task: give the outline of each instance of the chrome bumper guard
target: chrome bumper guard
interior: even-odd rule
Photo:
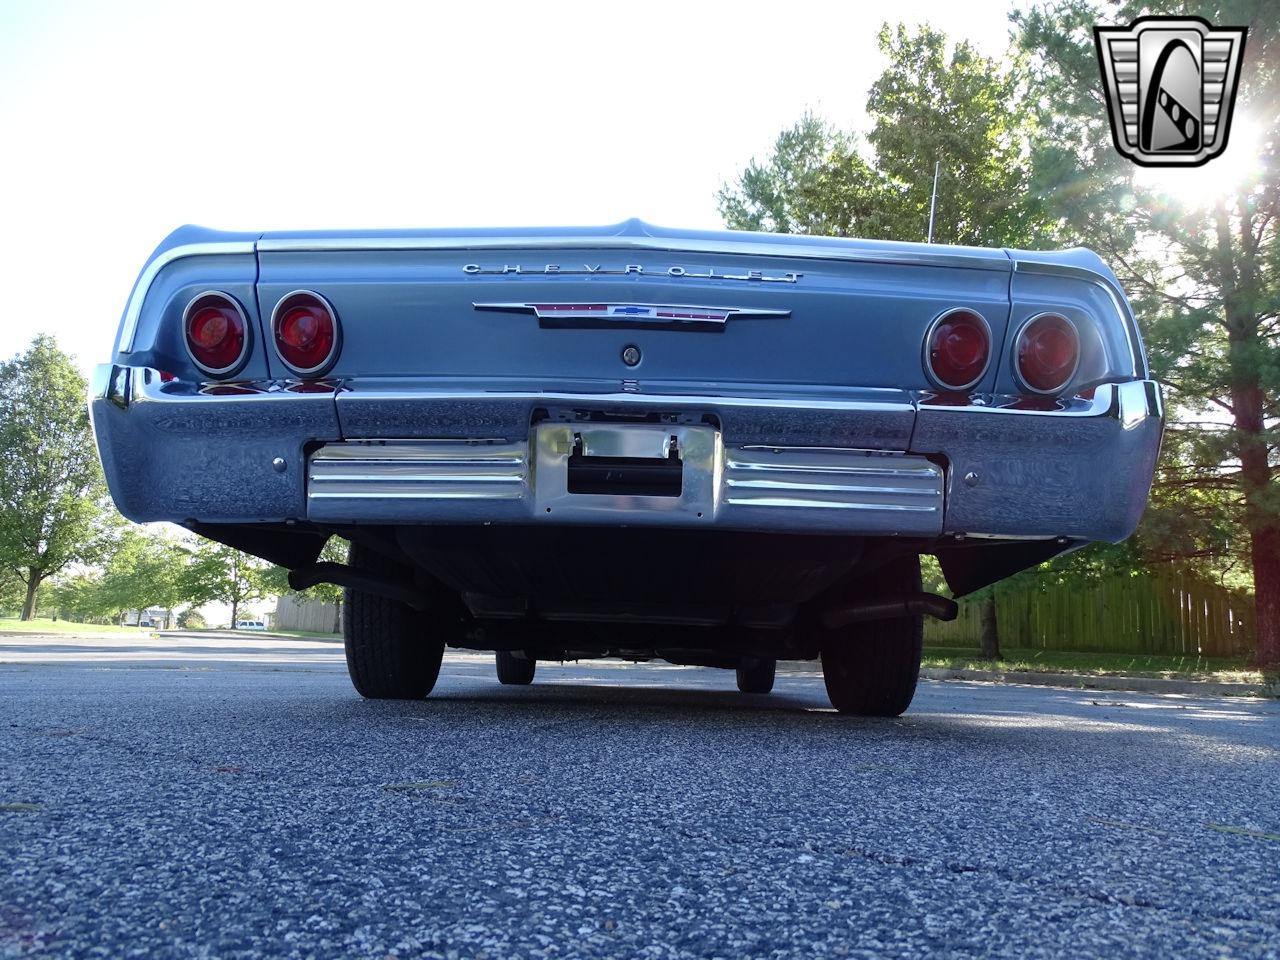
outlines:
[[[851,449],[749,446],[726,447],[716,428],[695,425],[577,424],[544,423],[533,428],[529,442],[420,440],[355,440],[326,444],[311,455],[308,466],[307,511],[310,520],[329,523],[522,522],[714,526],[730,528],[934,536],[942,530],[944,471],[925,457]],[[668,468],[679,480],[669,494],[655,495],[629,479],[629,473]],[[574,473],[593,467],[591,492],[575,490]]]

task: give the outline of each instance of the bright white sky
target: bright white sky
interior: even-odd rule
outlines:
[[[875,43],[881,19],[927,22],[996,56],[1008,47],[1008,1],[899,0],[890,6],[852,2],[584,3],[200,2],[75,3],[52,0],[0,0],[0,283],[7,300],[0,330],[0,359],[21,350],[36,332],[51,331],[85,368],[106,359],[126,296],[145,258],[164,235],[184,222],[232,230],[611,223],[633,216],[670,226],[718,227],[714,193],[753,156],[764,156],[777,133],[809,108],[846,127],[863,127],[866,91],[884,65]]]

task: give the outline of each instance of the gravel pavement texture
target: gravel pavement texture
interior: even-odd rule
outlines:
[[[333,643],[241,638],[78,638],[4,635],[0,653],[0,957],[493,957],[1138,957],[1280,957],[1280,703],[924,681],[909,713],[897,720],[857,720],[832,713],[817,673],[781,673],[772,696],[740,695],[730,671],[603,662],[540,666],[532,687],[500,687],[490,657],[450,653],[434,695],[421,702],[364,702],[352,691]]]

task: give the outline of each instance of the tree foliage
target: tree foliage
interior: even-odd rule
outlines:
[[[1093,247],[1116,268],[1142,322],[1154,373],[1166,385],[1172,414],[1150,510],[1136,543],[1143,556],[1213,569],[1221,580],[1242,569],[1252,574],[1258,625],[1258,662],[1280,666],[1280,220],[1280,7],[1270,0],[1234,0],[1199,5],[1189,12],[1182,3],[1120,4],[1102,8],[1085,0],[1040,5],[1013,15],[1019,46],[1028,55],[1030,83],[1044,135],[1033,144],[1034,189],[1070,239]],[[1197,13],[1215,24],[1249,26],[1235,120],[1236,132],[1226,154],[1254,151],[1257,164],[1243,176],[1211,183],[1204,176],[1146,179],[1112,147],[1091,33],[1095,22],[1123,22],[1147,13]]]
[[[205,628],[207,625],[204,617],[196,608],[190,608],[181,612],[178,616],[177,621],[177,625],[179,629],[188,630],[196,630]]]
[[[1021,62],[1001,63],[978,54],[967,42],[950,46],[942,34],[925,26],[916,32],[883,27],[878,41],[890,64],[871,88],[867,109],[873,124],[864,145],[856,135],[838,130],[809,113],[780,135],[765,162],[751,161],[735,183],[722,188],[718,197],[720,212],[731,228],[917,241],[926,239],[935,161],[942,161],[934,235],[936,242],[997,246],[1041,246],[1051,237],[1052,225],[1030,191],[1030,143],[1035,130],[1033,114],[1018,95],[1025,81]]]
[[[211,541],[203,541],[193,552],[191,563],[184,569],[180,583],[182,592],[195,605],[216,601],[226,603],[231,607],[230,626],[234,630],[242,606],[281,592],[279,568],[234,548]]]
[[[85,622],[117,622],[125,612],[156,607],[172,613],[180,607],[200,602],[207,591],[190,571],[197,552],[193,544],[143,527],[125,528],[98,567],[80,569],[57,578],[50,593],[52,603],[64,618]]]
[[[24,353],[0,365],[0,450],[4,451],[4,468],[0,472],[0,565],[25,585],[23,620],[33,617],[40,584],[72,563],[93,562],[108,543],[106,492],[91,435],[85,401],[86,383],[69,356],[62,352],[50,336],[38,336]]]
[[[191,546],[164,535],[129,529],[115,548],[104,566],[101,579],[101,589],[106,600],[118,611],[156,607],[172,612],[177,607],[194,601],[190,593],[190,583],[186,573],[193,551]]]

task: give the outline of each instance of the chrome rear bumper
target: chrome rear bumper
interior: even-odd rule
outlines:
[[[999,405],[1000,397],[955,407],[927,395],[797,387],[793,397],[777,386],[678,392],[669,383],[652,393],[446,385],[293,384],[282,382],[211,386],[163,381],[154,370],[106,365],[96,371],[90,402],[95,433],[111,492],[122,513],[132,520],[243,524],[308,520],[326,524],[541,523],[659,525],[878,535],[1121,540],[1133,531],[1145,505],[1163,427],[1160,388],[1151,380],[1101,385],[1089,399],[1075,398],[1047,411]],[[654,496],[622,486],[611,492],[573,492],[575,456],[663,461],[674,450],[680,461],[677,490]]]
[[[540,424],[533,428],[529,441],[357,440],[322,445],[308,460],[307,519],[328,523],[430,523],[525,522],[708,526],[731,528],[933,536],[942,531],[944,470],[924,457],[852,449],[748,446],[726,447],[718,430],[708,426],[616,424]],[[663,496],[628,487],[625,464],[670,466],[676,477],[672,491]],[[574,466],[599,464],[617,489],[574,490]]]

